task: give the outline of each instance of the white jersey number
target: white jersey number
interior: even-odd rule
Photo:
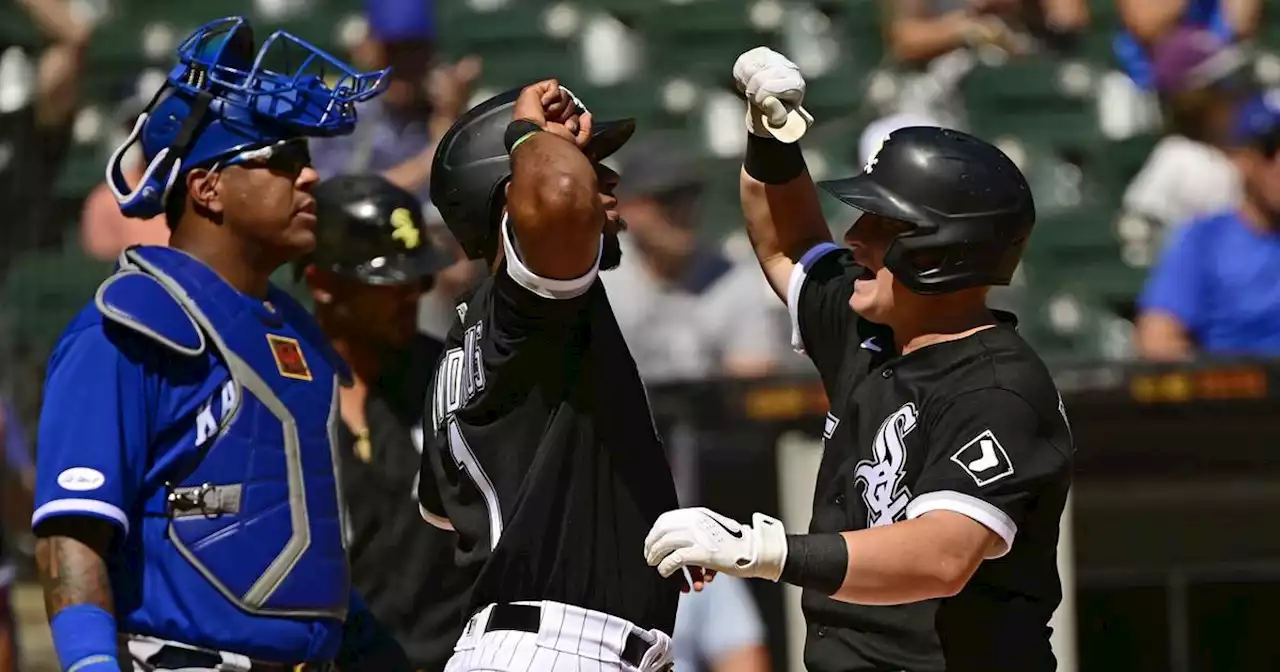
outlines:
[[[502,514],[496,490],[462,433],[458,421],[453,417],[449,417],[447,425],[447,438],[451,453],[458,467],[472,480],[484,499],[489,520],[491,550],[496,548],[502,532],[503,525]]]

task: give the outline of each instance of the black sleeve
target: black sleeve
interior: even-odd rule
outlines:
[[[448,517],[435,472],[431,464],[432,456],[424,450],[420,463],[417,487],[417,496],[420,513],[425,521],[437,527],[445,528]]]
[[[588,304],[588,292],[598,279],[601,245],[594,266],[581,277],[569,280],[562,280],[540,277],[523,263],[508,221],[504,218],[500,231],[504,248],[504,260],[494,279],[490,321],[485,330],[488,337],[513,349],[517,349],[528,340],[544,336],[553,337],[571,325],[573,317]]]
[[[1061,485],[1069,477],[1071,468],[1070,447],[1054,445],[1065,424],[1056,413],[1042,415],[1023,397],[1009,389],[985,388],[961,394],[931,418],[926,418],[928,457],[923,471],[916,484],[915,496],[907,507],[907,518],[914,518],[933,510],[950,510],[970,517],[998,534],[1005,541],[1005,548],[991,557],[1000,557],[1011,548],[1019,526],[1042,494]]]
[[[848,304],[854,288],[854,281],[863,270],[854,263],[851,251],[829,243],[822,243],[809,250],[794,267],[788,286],[787,303],[791,319],[793,348],[809,357],[824,376],[836,374],[840,368],[851,330],[857,319]]]

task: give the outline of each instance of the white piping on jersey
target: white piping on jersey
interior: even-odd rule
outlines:
[[[825,242],[816,245],[806,252],[794,266],[789,280],[786,300],[791,323],[791,346],[797,353],[804,354],[804,346],[799,323],[799,302],[802,289],[807,278],[807,270],[828,253],[842,249],[833,243]]]

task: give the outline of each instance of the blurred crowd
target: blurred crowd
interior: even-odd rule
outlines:
[[[1125,192],[1121,216],[1137,218],[1157,234],[1159,248],[1133,319],[1133,349],[1143,359],[1178,360],[1204,355],[1280,355],[1280,229],[1280,93],[1270,93],[1259,79],[1251,45],[1263,24],[1263,0],[1108,0],[1126,27],[1113,37],[1114,68],[1127,78],[1107,94],[1129,107],[1132,124],[1159,124],[1163,136]],[[655,383],[806,372],[806,363],[789,350],[787,318],[737,235],[721,241],[707,234],[700,204],[709,186],[695,148],[664,132],[643,130],[618,159],[626,264],[603,277],[608,292],[626,296],[614,309],[644,378]],[[0,44],[0,279],[29,251],[67,246],[108,265],[130,244],[166,244],[169,233],[163,217],[144,221],[122,217],[109,184],[99,184],[80,204],[75,236],[65,236],[67,212],[55,207],[53,187],[65,163],[86,82],[96,66],[88,56],[95,30],[69,0],[12,0],[45,36],[41,45]],[[1090,35],[1094,0],[886,0],[880,4],[886,50],[903,77],[884,116],[861,128],[860,161],[868,160],[888,132],[911,125],[971,126],[960,83],[983,57],[1014,59],[1033,53],[1068,53]],[[434,142],[475,99],[486,54],[478,53],[449,63],[437,58],[436,41],[444,30],[431,0],[366,0],[362,30],[347,55],[360,69],[393,68],[388,93],[364,105],[355,135],[312,143],[315,164],[322,177],[373,171],[423,198],[431,222],[428,187]],[[768,670],[763,627],[745,587],[727,578],[682,604],[676,648],[693,669],[740,672]],[[453,300],[479,280],[485,269],[465,259],[442,225],[429,232],[458,259],[420,301],[419,329],[442,337],[454,317]],[[32,450],[21,427],[32,421],[6,401],[0,405],[0,451],[14,477],[6,481],[10,490],[29,487]],[[131,132],[146,100],[131,94],[109,122],[121,136]],[[1016,310],[1026,301],[1016,286],[993,294],[993,301]],[[13,392],[17,373],[0,370],[0,393]],[[134,156],[129,180],[136,183],[144,166]],[[5,306],[7,323],[22,322],[12,306]],[[715,612],[716,618],[685,617],[685,611]],[[21,518],[9,507],[6,516],[21,531]],[[21,547],[19,531],[9,545]],[[0,581],[13,575],[0,568]]]

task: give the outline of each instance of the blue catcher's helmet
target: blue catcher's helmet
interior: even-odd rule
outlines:
[[[240,153],[300,137],[349,135],[358,119],[354,105],[382,93],[389,69],[363,74],[316,47],[284,31],[273,32],[256,51],[252,27],[244,17],[230,17],[210,22],[190,35],[178,48],[179,62],[136,123],[131,134],[108,160],[106,179],[126,217],[149,218],[163,214],[170,189],[192,168],[234,164]],[[122,156],[136,142],[140,142],[147,165],[137,189],[130,190],[121,167]],[[278,69],[268,69],[268,60],[284,62]]]

